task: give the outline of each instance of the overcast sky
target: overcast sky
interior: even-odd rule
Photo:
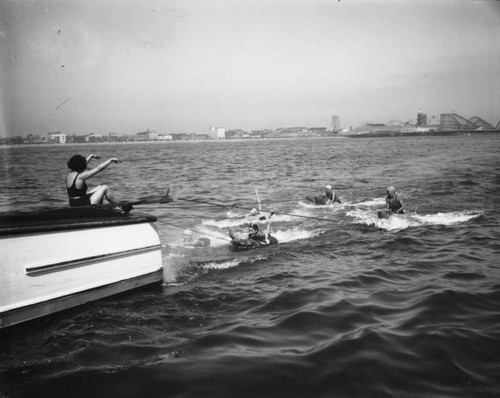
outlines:
[[[249,130],[296,126],[329,127],[331,115],[339,115],[342,127],[357,126],[366,122],[415,121],[418,109],[431,116],[454,111],[467,118],[478,116],[495,125],[500,119],[500,3],[491,1],[216,0],[45,0],[0,0],[0,45],[1,79],[0,136],[38,134],[56,131],[72,134],[115,132],[129,134],[155,127],[161,133],[205,132],[211,126]]]

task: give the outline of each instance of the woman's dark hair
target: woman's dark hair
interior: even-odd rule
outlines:
[[[81,155],[77,154],[77,155],[72,156],[68,162],[67,163],[68,168],[74,171],[81,172],[85,170],[87,165],[87,163],[86,158]]]

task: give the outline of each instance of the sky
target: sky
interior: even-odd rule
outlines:
[[[365,124],[415,120],[419,108],[432,120],[441,113],[455,112],[467,118],[478,116],[496,126],[500,118],[500,3],[492,1],[324,0],[0,0],[0,137],[61,132],[68,134],[108,133],[129,134],[156,128],[162,134],[206,132],[210,126],[247,130],[300,126],[311,127],[330,127],[332,115],[339,115],[342,129]]]

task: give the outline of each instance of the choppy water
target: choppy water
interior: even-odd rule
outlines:
[[[165,284],[152,286],[93,303],[2,332],[0,358],[0,396],[113,397],[500,397],[500,286],[499,253],[500,135],[259,141],[1,148],[0,210],[67,205],[64,184],[66,160],[75,153],[115,156],[124,161],[105,170],[94,182],[108,182],[122,199],[133,199],[146,194],[160,194],[170,185],[176,201],[167,205],[147,205],[139,209],[156,215],[164,250],[164,265],[169,267]],[[254,189],[258,189],[263,210],[276,211],[271,227],[281,244],[262,249],[236,253],[229,250],[227,228],[242,229],[246,221],[235,218],[255,206]],[[384,207],[385,186],[396,185],[408,209],[407,215],[378,221],[376,211]],[[304,203],[304,195],[322,193],[324,185],[332,183],[343,205],[313,207]],[[182,228],[198,230],[213,240],[207,249],[182,249]],[[239,205],[233,209],[216,205]]]

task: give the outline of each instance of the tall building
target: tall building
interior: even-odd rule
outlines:
[[[422,112],[419,108],[417,115],[417,120],[416,125],[419,126],[426,126],[427,124],[427,114],[422,113]]]
[[[49,142],[55,143],[66,144],[66,134],[57,132],[58,133],[48,133],[49,138]]]
[[[208,135],[213,139],[217,139],[215,140],[221,139],[225,139],[225,129],[221,127],[215,127],[211,126],[208,130]]]
[[[341,129],[339,116],[332,116],[331,119],[331,130],[334,131],[340,131]]]
[[[157,129],[151,128],[150,128],[146,130],[146,140],[150,141],[153,140],[157,140],[159,135]]]

